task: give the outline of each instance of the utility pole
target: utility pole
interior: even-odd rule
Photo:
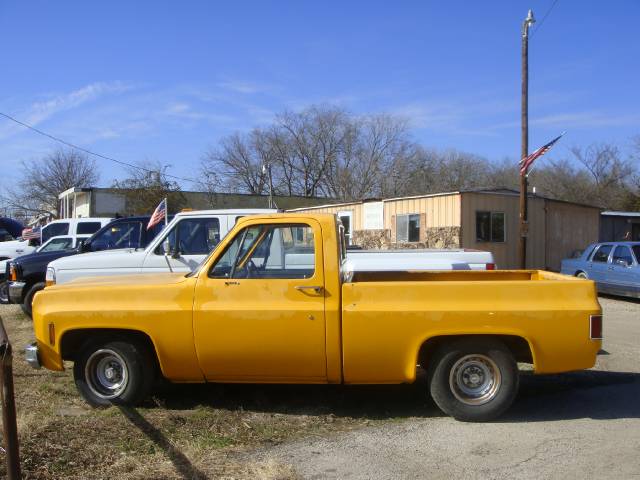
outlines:
[[[529,10],[527,16],[522,25],[522,70],[521,123],[522,132],[521,147],[521,161],[528,156],[528,50],[529,28],[535,21],[532,10]],[[528,189],[527,172],[520,172],[520,226],[519,251],[520,269],[526,269],[526,256],[528,229]]]

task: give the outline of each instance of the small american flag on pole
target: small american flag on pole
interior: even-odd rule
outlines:
[[[166,225],[167,217],[167,200],[165,197],[159,204],[153,213],[149,221],[147,226],[147,230],[152,228],[159,223],[164,220]]]
[[[521,160],[520,165],[520,175],[525,175],[528,169],[533,163],[536,159],[547,153],[559,139],[563,136],[565,132],[563,133],[548,143],[538,149],[526,157]]]
[[[40,226],[35,228],[36,229],[28,228],[23,229],[22,233],[22,237],[24,240],[39,239],[41,234],[40,230]]]

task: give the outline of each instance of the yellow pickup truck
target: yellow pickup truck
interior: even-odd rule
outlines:
[[[345,271],[345,244],[341,225],[332,214],[274,214],[242,218],[200,267],[190,274],[166,273],[84,279],[61,285],[52,284],[36,295],[33,306],[36,342],[26,348],[27,360],[34,366],[63,371],[65,359],[74,362],[74,379],[81,394],[91,405],[132,404],[146,397],[158,375],[173,382],[206,382],[395,384],[415,382],[417,367],[427,369],[431,396],[443,411],[460,420],[487,421],[505,412],[518,392],[518,362],[532,363],[536,373],[556,373],[592,367],[601,346],[602,318],[593,282],[542,271],[401,271],[395,272]]]

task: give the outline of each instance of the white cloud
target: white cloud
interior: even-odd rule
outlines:
[[[250,82],[232,80],[234,81],[229,81],[219,82],[217,85],[218,87],[238,93],[245,94],[254,94],[266,91],[268,88],[262,85]]]
[[[121,82],[96,82],[65,94],[50,95],[47,99],[34,102],[14,114],[20,120],[35,127],[55,115],[78,107],[84,104],[98,99],[106,95],[121,93],[132,88]],[[14,124],[5,123],[0,129],[0,140],[9,137],[23,130],[25,128]]]

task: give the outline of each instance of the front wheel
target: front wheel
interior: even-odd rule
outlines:
[[[458,420],[479,422],[491,420],[499,416],[509,408],[517,394],[519,382],[517,363],[508,348],[501,341],[490,339],[479,339],[467,338],[444,346],[438,351],[428,367],[430,393],[435,402],[442,411]]]
[[[32,306],[34,298],[36,293],[44,289],[46,284],[42,282],[39,282],[30,287],[28,291],[24,297],[23,303],[21,305],[22,310],[28,317],[32,318]]]
[[[582,272],[578,272],[575,276],[582,279],[588,279],[588,278],[585,272],[580,271]]]
[[[155,366],[149,351],[141,343],[124,340],[116,340],[104,342],[91,342],[84,347],[74,362],[74,379],[78,390],[90,405],[100,407],[114,405],[134,405],[140,402],[148,395],[155,380]]]

